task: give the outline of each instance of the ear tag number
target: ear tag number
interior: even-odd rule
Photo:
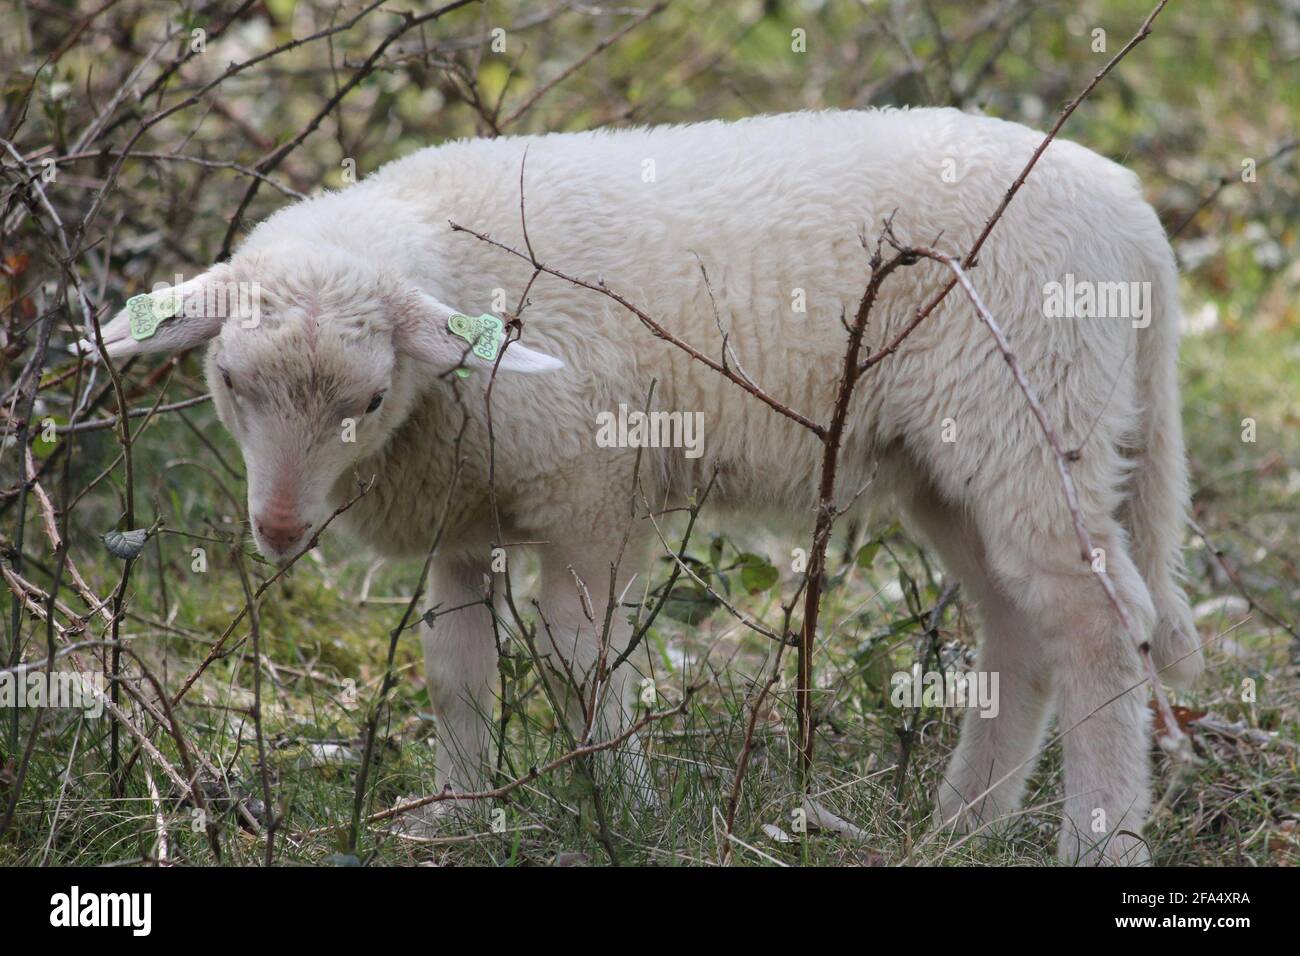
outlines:
[[[455,335],[463,339],[472,346],[471,351],[482,360],[489,363],[495,362],[504,336],[504,323],[498,318],[489,314],[473,317],[456,313],[451,315],[448,321],[448,328]],[[469,370],[460,367],[455,373],[463,378],[468,376]]]
[[[181,310],[182,301],[179,293],[173,288],[152,293],[140,294],[132,297],[126,303],[131,335],[134,340],[141,341],[153,336],[162,322],[177,315]]]

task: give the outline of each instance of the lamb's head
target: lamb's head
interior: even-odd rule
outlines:
[[[298,247],[241,255],[199,276],[133,302],[101,330],[109,355],[115,359],[146,352],[179,351],[207,342],[206,374],[218,414],[239,445],[246,465],[250,522],[258,549],[269,559],[283,562],[301,550],[331,514],[330,491],[364,459],[380,449],[405,418],[432,377],[491,365],[450,329],[455,310],[410,283],[347,256]],[[560,368],[561,362],[513,342],[499,356],[500,370],[532,372]]]

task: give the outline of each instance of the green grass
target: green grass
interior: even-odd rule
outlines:
[[[663,804],[641,809],[616,779],[598,771],[595,792],[578,765],[568,765],[495,803],[505,814],[443,818],[416,836],[368,826],[354,857],[344,853],[365,716],[382,678],[386,636],[401,616],[400,604],[356,601],[370,562],[331,540],[320,562],[305,560],[262,606],[263,702],[269,776],[283,817],[275,853],[278,861],[522,865],[585,862],[672,865],[715,863],[720,859],[722,825],[755,688],[770,661],[771,645],[718,613],[693,627],[661,616],[639,665],[653,670],[661,708],[678,701],[687,685],[704,684],[682,715],[655,725],[645,736]],[[906,774],[897,772],[903,715],[888,703],[888,676],[931,650],[921,627],[899,628],[912,613],[902,595],[914,581],[923,609],[933,606],[942,583],[925,553],[894,528],[869,567],[836,567],[818,668],[828,702],[819,738],[814,790],[823,804],[867,833],[861,841],[823,832],[786,844],[764,833],[765,823],[792,833],[797,801],[791,739],[791,662],[762,709],[737,824],[736,864],[1051,863],[1060,793],[1059,748],[1049,747],[1030,785],[1025,811],[1009,833],[957,843],[927,838],[932,793],[958,730],[954,713],[932,710],[906,716],[924,729],[911,746]],[[1277,735],[1272,743],[1192,729],[1198,763],[1177,773],[1157,755],[1159,808],[1148,829],[1157,864],[1300,863],[1295,826],[1300,790],[1295,641],[1257,614],[1231,607],[1200,622],[1210,647],[1208,673],[1179,706]],[[1300,604],[1293,502],[1299,456],[1293,398],[1277,385],[1300,347],[1296,328],[1226,323],[1185,340],[1183,368],[1198,521],[1261,602],[1291,622]],[[56,712],[43,732],[18,807],[15,830],[0,845],[0,863],[110,863],[153,858],[158,851],[155,810],[140,762],[120,799],[111,798],[106,775],[107,725]],[[244,602],[229,556],[215,548],[200,586],[190,568],[190,542],[171,534],[157,539],[170,581],[164,608],[151,551],[133,576],[131,644],[174,689]],[[223,863],[260,863],[264,846],[225,809],[227,790],[255,810],[261,799],[261,774],[251,720],[253,659],[244,638],[202,677],[179,712],[188,741],[225,770],[225,780],[206,783],[219,819]],[[383,721],[367,802],[368,812],[429,791],[433,775],[432,726],[414,630],[399,642],[400,678]],[[560,754],[564,745],[530,670],[508,684],[518,707],[509,725],[502,773],[509,778]],[[173,860],[198,865],[216,860],[175,789],[154,767]],[[1194,604],[1235,592],[1192,536],[1189,587]],[[959,600],[941,628],[940,651],[950,663],[973,650],[973,628]],[[372,601],[408,595],[418,569],[410,564],[382,566],[369,584]],[[74,555],[93,586],[107,587],[118,570],[82,529]],[[743,602],[747,610],[771,620],[789,580]],[[181,496],[177,526],[201,527],[204,495]],[[158,425],[141,444],[144,459],[174,441],[176,425]],[[1259,442],[1240,442],[1242,417],[1256,418]],[[707,561],[711,529],[704,529],[694,551]],[[1246,678],[1258,687],[1254,704],[1240,699]],[[752,552],[778,548],[760,538],[745,544]],[[175,749],[163,734],[156,744],[174,761]],[[532,575],[527,566],[516,577],[525,589]]]

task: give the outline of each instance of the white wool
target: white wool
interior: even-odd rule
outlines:
[[[528,287],[517,365],[542,370],[549,355],[564,366],[538,375],[499,371],[491,394],[497,498],[505,541],[541,541],[543,602],[555,651],[589,669],[599,650],[572,574],[582,576],[599,613],[629,516],[636,450],[597,443],[601,415],[643,407],[654,382],[654,410],[704,416],[701,449],[645,448],[640,472],[643,493],[656,505],[699,489],[718,470],[717,502],[747,516],[768,512],[810,529],[821,455],[818,439],[651,332],[609,297],[532,270],[530,263],[448,225],[456,222],[584,281],[605,283],[703,353],[726,360],[783,404],[822,423],[829,420],[851,319],[869,277],[870,249],[888,216],[900,241],[965,253],[1044,135],[1019,125],[945,109],[796,114],[658,128],[464,141],[420,151],[343,190],[290,206],[257,227],[228,266],[294,301],[253,334],[222,328],[208,370],[223,360],[293,379],[295,363],[336,374],[354,404],[388,381],[384,408],[350,453],[300,444],[236,419],[234,400],[214,384],[219,410],[245,448],[277,448],[279,466],[250,464],[250,509],[267,509],[273,484],[284,522],[317,523],[355,489],[354,472],[378,483],[343,519],[350,532],[385,554],[423,554],[443,514],[462,409],[471,417],[433,589],[447,607],[477,599],[498,531],[487,498],[486,371],[462,379],[446,374],[462,353],[442,335],[448,314],[511,313]],[[937,803],[944,822],[964,827],[1015,808],[1054,699],[1062,729],[1108,701],[1105,719],[1084,722],[1066,736],[1066,819],[1060,852],[1068,858],[1124,858],[1141,852],[1115,831],[1140,827],[1149,801],[1144,698],[1120,692],[1141,680],[1137,654],[1079,553],[1052,455],[992,339],[959,289],[858,387],[842,454],[838,492],[843,503],[874,478],[867,502],[898,504],[963,583],[985,623],[980,668],[1000,671],[1003,702],[997,719],[969,718]],[[1175,264],[1159,223],[1130,172],[1071,142],[1050,145],[986,243],[970,277],[1003,329],[1066,448],[1082,452],[1072,468],[1087,529],[1105,553],[1106,572],[1171,675],[1190,680],[1201,666],[1195,631],[1177,579],[1187,492],[1175,373],[1179,316]],[[443,620],[424,639],[442,749],[439,785],[481,786],[489,743],[476,712],[491,709],[491,621],[481,607]],[[1150,324],[1136,329],[1129,317],[1046,318],[1045,286],[1068,281],[1150,283]],[[943,267],[926,261],[890,277],[872,314],[866,345],[879,349],[949,280]],[[617,584],[645,571],[646,522],[640,522]],[[149,348],[122,342],[120,318],[113,333],[118,355]],[[615,613],[614,651],[626,645],[627,627]],[[611,726],[627,718],[617,699],[605,709]],[[1107,820],[1100,836],[1089,828],[1099,808]]]

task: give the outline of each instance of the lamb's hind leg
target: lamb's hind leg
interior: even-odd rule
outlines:
[[[959,509],[943,501],[932,488],[913,492],[905,502],[906,514],[939,553],[947,571],[960,581],[982,625],[976,671],[996,690],[992,708],[971,708],[966,711],[958,744],[940,784],[936,800],[935,825],[959,832],[996,829],[1007,823],[1018,808],[1050,714],[1052,679],[1050,658],[1024,611],[1012,600],[989,567],[985,550],[972,520]]]
[[[1126,630],[1095,576],[1085,568],[1084,572],[1049,581],[1043,607],[1044,625],[1057,632],[1059,723],[1064,752],[1065,812],[1059,850],[1062,862],[1140,864],[1148,861],[1148,851],[1139,834],[1150,808],[1150,776],[1148,691],[1143,678],[1136,637]],[[1095,536],[1094,543],[1105,555],[1105,572],[1140,639],[1145,640],[1151,634],[1155,613],[1147,588],[1126,551],[1123,534],[1116,525]]]
[[[990,546],[991,564],[1024,609],[1036,647],[1050,659],[1063,755],[1065,798],[1059,857],[1068,863],[1142,863],[1147,851],[1139,835],[1150,804],[1148,715],[1137,642],[1150,634],[1155,613],[1150,596],[1128,552],[1124,532],[1114,520],[1095,516],[1086,520],[1094,548],[1092,564],[1082,561],[1078,541],[1069,528],[1046,527],[1035,532],[1030,524],[1002,521],[999,536]],[[1126,630],[1102,585],[1109,583],[1137,635]],[[1003,701],[1010,703],[1010,689],[1003,688]]]

